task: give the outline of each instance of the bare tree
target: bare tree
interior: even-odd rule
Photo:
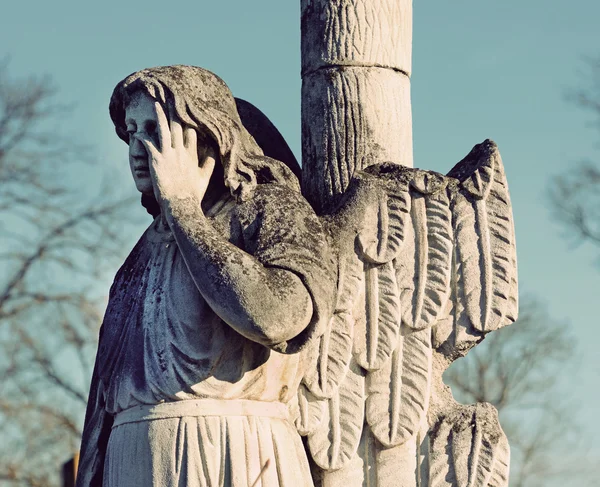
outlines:
[[[0,375],[0,484],[5,485],[32,486],[58,486],[60,465],[78,448],[97,336],[106,289],[98,289],[97,281],[107,272],[113,273],[122,253],[124,208],[130,203],[113,198],[91,199],[82,174],[92,169],[88,151],[74,141],[75,137],[61,136],[60,123],[68,114],[69,108],[56,103],[56,92],[49,78],[9,79],[6,62],[0,68]]]
[[[564,485],[599,485],[597,475],[585,458],[585,432],[576,425],[577,405],[568,402],[567,388],[569,379],[577,376],[574,363],[575,345],[565,326],[550,319],[539,304],[529,299],[522,304],[518,323],[491,336],[464,360],[457,363],[447,374],[447,381],[462,401],[471,402],[475,400],[491,402],[499,409],[503,425],[510,440],[513,457],[512,463],[511,486]],[[600,165],[585,159],[551,180],[548,193],[552,211],[565,230],[565,235],[573,244],[590,243],[600,248]],[[600,129],[600,58],[588,62],[587,80],[582,88],[570,94],[570,100],[592,113],[595,125]]]
[[[553,321],[538,302],[530,298],[522,300],[519,318],[515,324],[487,337],[482,344],[452,366],[445,375],[446,383],[451,386],[456,399],[464,403],[489,402],[498,409],[502,425],[508,437],[511,447],[511,473],[510,486],[515,487],[547,487],[551,485],[592,485],[588,483],[577,483],[577,479],[587,478],[583,463],[578,460],[581,451],[580,432],[576,423],[576,407],[565,399],[564,386],[572,376],[576,376],[575,343],[565,324]]]
[[[564,235],[572,244],[577,245],[588,243],[600,250],[600,162],[586,159],[574,165],[564,172],[554,177],[549,186],[548,195],[552,212],[565,231]],[[571,92],[568,99],[592,115],[591,119],[593,126],[600,130],[600,57],[593,59],[588,59],[580,88]],[[598,478],[597,466],[590,468],[588,464],[580,465],[580,471],[589,473],[586,485],[600,485]]]
[[[555,215],[567,231],[566,236],[575,244],[587,242],[600,248],[600,165],[590,160],[583,160],[552,180],[549,190],[549,198]],[[573,102],[592,114],[594,125],[600,130],[600,57],[587,63],[586,79],[582,88],[572,93],[569,97]]]

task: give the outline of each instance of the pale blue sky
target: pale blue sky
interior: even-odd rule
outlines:
[[[579,342],[580,371],[564,392],[582,403],[581,418],[595,436],[600,436],[600,425],[597,421],[600,368],[597,352],[600,325],[596,306],[600,298],[600,267],[594,267],[595,250],[589,247],[570,249],[558,226],[553,224],[544,193],[550,177],[585,157],[599,158],[600,133],[586,125],[587,115],[565,101],[565,92],[581,83],[585,56],[600,56],[600,2],[592,0],[460,0],[416,0],[414,14],[413,95],[415,166],[446,172],[477,143],[492,137],[499,145],[507,171],[516,218],[521,288],[546,300],[551,315],[568,323]],[[0,51],[11,56],[10,69],[14,75],[50,73],[61,91],[60,99],[77,103],[73,116],[64,125],[75,140],[95,145],[99,161],[113,169],[115,178],[132,192],[125,145],[114,135],[107,108],[112,89],[121,78],[138,69],[163,64],[194,64],[213,70],[229,84],[235,95],[248,99],[262,109],[280,129],[298,156],[300,143],[299,0],[239,0],[162,2],[154,0],[139,2],[53,0],[21,1],[2,6],[0,20]],[[91,172],[85,179],[92,189],[96,182]]]

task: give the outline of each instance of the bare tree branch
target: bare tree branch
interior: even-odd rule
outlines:
[[[554,215],[559,223],[565,230],[565,236],[575,245],[587,242],[600,248],[600,165],[596,162],[584,160],[563,173],[553,178],[549,187],[548,196]],[[569,95],[570,100],[592,114],[594,125],[600,128],[600,58],[588,60],[586,78],[582,87]]]
[[[114,223],[127,220],[127,209],[131,207],[132,199],[115,198],[107,192],[95,201],[68,178],[69,170],[74,172],[89,160],[89,151],[61,135],[57,128],[61,119],[68,115],[68,107],[56,102],[56,90],[48,78],[31,78],[27,80],[10,80],[6,63],[0,63],[0,233],[0,351],[0,483],[14,486],[57,487],[61,465],[78,447],[105,291],[97,289],[96,280],[109,268],[112,272],[122,258],[123,238]]]
[[[575,353],[575,343],[565,324],[554,321],[546,313],[540,303],[530,298],[522,299],[519,321],[513,325],[488,336],[482,344],[450,367],[444,377],[459,401],[464,403],[485,402],[493,404],[499,411],[501,422],[511,444],[511,486],[545,487],[559,478],[568,477],[572,480],[579,479],[585,484],[578,467],[554,460],[558,456],[576,452],[581,445],[576,441],[569,441],[570,433],[578,431],[573,406],[564,400],[559,393],[560,382],[574,371],[574,365],[568,366]]]

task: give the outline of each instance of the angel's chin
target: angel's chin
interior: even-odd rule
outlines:
[[[145,176],[136,174],[134,179],[137,190],[142,193],[150,195],[153,194],[153,188],[151,179],[149,175]]]

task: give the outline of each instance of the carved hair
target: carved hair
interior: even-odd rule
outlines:
[[[128,144],[129,142],[125,121],[125,109],[135,92],[142,91],[161,103],[167,115],[174,112],[182,123],[195,129],[198,133],[198,139],[215,143],[224,172],[224,184],[236,198],[243,201],[251,197],[257,184],[273,182],[283,184],[299,191],[299,183],[289,168],[280,162],[265,156],[262,150],[241,122],[234,98],[226,84],[216,75],[202,68],[182,65],[177,65],[144,69],[128,76],[115,87],[110,101],[109,110],[117,135]]]

